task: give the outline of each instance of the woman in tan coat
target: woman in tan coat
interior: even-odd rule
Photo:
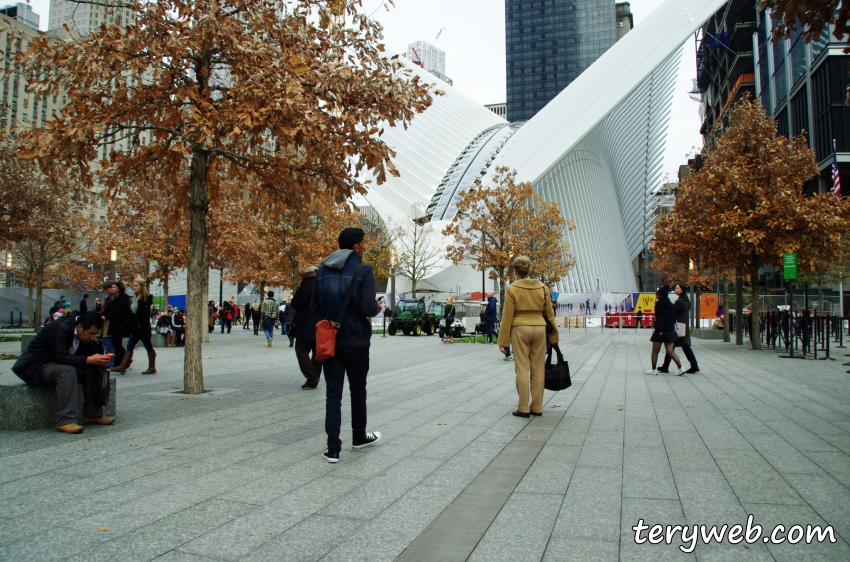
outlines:
[[[508,287],[501,322],[498,342],[503,354],[511,345],[515,362],[516,382],[519,399],[518,409],[512,414],[521,417],[528,417],[532,415],[542,415],[542,405],[545,377],[545,362],[547,331],[547,320],[552,329],[548,339],[550,343],[558,343],[558,334],[549,291],[540,280],[529,278],[532,268],[531,260],[526,256],[516,256],[512,265],[517,280]],[[532,400],[529,406],[529,388]]]

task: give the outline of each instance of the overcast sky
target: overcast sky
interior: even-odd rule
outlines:
[[[446,72],[453,80],[455,87],[482,104],[506,102],[505,63],[504,0],[395,0],[395,7],[390,6],[388,11],[381,7],[385,0],[363,0],[364,10],[383,24],[387,48],[403,54],[410,43],[421,40],[431,43],[446,51]],[[688,155],[701,145],[697,104],[687,97],[695,74],[695,58],[693,40],[684,45],[668,135],[668,144],[663,171],[674,181],[679,164],[685,163]],[[663,0],[630,0],[636,27]],[[41,15],[41,28],[46,29],[48,24],[49,0],[30,0],[34,10]],[[441,28],[445,28],[437,40],[437,35]]]

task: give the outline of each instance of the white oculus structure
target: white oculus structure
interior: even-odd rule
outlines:
[[[382,138],[397,153],[393,161],[401,175],[379,186],[372,183],[367,194],[354,203],[372,206],[381,217],[410,216],[414,205],[421,205],[438,231],[455,216],[457,195],[472,188],[476,179],[487,185],[496,167],[504,166],[517,171],[517,180],[531,182],[540,197],[558,202],[563,216],[576,222],[576,230],[565,234],[577,263],[556,289],[562,292],[636,292],[632,263],[651,237],[654,192],[661,186],[661,168],[681,46],[713,14],[725,4],[725,0],[667,0],[629,32],[537,114],[526,123],[509,123],[440,80],[436,86],[446,94],[434,98],[433,106],[414,119],[407,130],[387,127]],[[425,280],[423,285],[445,290],[475,290],[481,286],[481,272],[464,265],[453,267],[447,261],[442,271]],[[407,65],[426,82],[433,82],[435,78],[414,64]]]

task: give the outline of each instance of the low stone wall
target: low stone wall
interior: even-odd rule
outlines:
[[[723,330],[699,329],[693,329],[692,332],[692,337],[701,338],[701,339],[722,340],[723,338]]]
[[[55,389],[49,389],[36,386],[28,386],[21,380],[19,384],[13,383],[0,385],[0,430],[15,431],[25,431],[55,427],[57,409],[56,394]],[[111,384],[109,402],[104,408],[104,415],[114,417],[116,412],[116,394],[117,384],[115,378],[111,378]],[[83,405],[84,401],[82,385],[78,385],[78,400],[79,424],[83,425]]]

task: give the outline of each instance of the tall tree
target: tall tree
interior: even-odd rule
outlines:
[[[466,260],[479,270],[491,269],[490,278],[498,280],[500,285],[500,302],[503,307],[507,277],[513,258],[519,255],[527,255],[534,260],[536,274],[546,283],[553,284],[568,273],[573,261],[569,253],[569,246],[564,240],[564,233],[575,228],[573,222],[564,218],[555,202],[547,202],[535,194],[529,182],[515,183],[516,172],[500,166],[492,180],[492,185],[487,187],[477,184],[475,188],[461,195],[457,203],[458,212],[449,225],[443,230],[443,234],[454,239],[447,249],[447,257],[456,265]]]
[[[445,248],[441,247],[437,234],[430,222],[418,218],[424,216],[424,206],[415,204],[412,208],[413,219],[407,219],[401,224],[395,244],[398,250],[397,259],[397,271],[400,276],[407,277],[411,282],[411,292],[416,292],[418,283],[432,272],[442,259],[445,253]]]
[[[702,149],[702,168],[691,173],[680,188],[672,213],[661,218],[656,226],[654,250],[660,257],[681,261],[686,258],[697,260],[701,267],[727,272],[733,269],[748,279],[752,287],[752,348],[760,350],[759,301],[759,269],[768,266],[778,266],[784,253],[798,253],[800,271],[816,271],[822,263],[833,261],[842,255],[842,240],[847,240],[850,202],[827,193],[806,197],[802,185],[820,172],[804,136],[791,139],[776,136],[776,123],[759,104],[745,98],[732,109],[727,131],[718,138],[714,146]]]
[[[201,347],[206,317],[204,287],[208,275],[207,216],[210,204],[233,179],[269,196],[263,199],[270,207],[302,204],[319,180],[338,203],[365,189],[357,175],[367,169],[379,184],[396,171],[390,160],[394,153],[379,137],[385,126],[405,125],[432,102],[429,91],[399,60],[382,55],[381,26],[362,13],[360,0],[165,0],[158,2],[131,2],[136,12],[133,22],[103,28],[77,42],[62,44],[36,37],[29,45],[26,63],[31,89],[40,98],[67,89],[68,104],[43,130],[24,135],[28,146],[23,155],[52,154],[75,167],[85,181],[92,183],[92,163],[99,159],[101,182],[115,192],[126,179],[156,173],[175,180],[158,195],[189,213],[189,239],[186,342],[183,385],[189,394],[204,392]],[[189,162],[188,180],[180,182],[178,173]]]

